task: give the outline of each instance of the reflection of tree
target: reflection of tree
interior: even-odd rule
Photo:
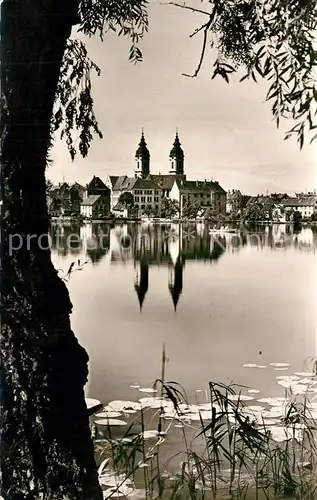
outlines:
[[[108,253],[110,244],[110,229],[109,225],[101,223],[93,223],[91,226],[91,235],[89,241],[86,242],[86,254],[95,265],[97,263]]]
[[[88,226],[82,226],[79,224],[63,224],[51,225],[50,233],[51,239],[51,248],[60,255],[67,256],[68,254],[77,255],[81,252],[85,252],[94,264],[98,262],[108,253],[110,242],[110,225],[103,223],[94,223]]]
[[[107,250],[105,250],[99,247],[94,248],[96,249],[89,248],[91,249],[88,248],[86,252],[88,257],[89,257],[93,264],[97,264],[107,253]]]
[[[50,229],[51,245],[52,250],[56,250],[58,254],[66,256],[70,253],[72,254],[76,254],[80,253],[81,249],[80,228],[80,224],[66,224],[62,225],[60,224],[54,225],[52,224]]]

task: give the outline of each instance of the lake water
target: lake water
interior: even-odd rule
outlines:
[[[311,369],[311,360],[316,356],[316,337],[317,267],[316,262],[317,232],[305,227],[296,232],[292,227],[283,225],[251,230],[244,229],[238,236],[229,233],[220,235],[210,234],[208,227],[201,224],[185,226],[172,225],[150,226],[134,224],[111,227],[96,223],[79,226],[52,226],[52,258],[62,277],[66,274],[71,262],[76,262],[67,284],[73,305],[72,326],[80,342],[87,349],[90,359],[90,372],[86,395],[106,402],[116,399],[136,400],[143,395],[130,385],[148,387],[160,376],[162,345],[166,345],[168,359],[166,379],[179,381],[191,395],[207,387],[210,380],[228,383],[232,381],[261,391],[262,396],[278,396],[284,390],[276,384],[276,376]],[[269,365],[273,362],[289,362],[291,367],[278,373]],[[244,368],[242,364],[253,363],[267,368]],[[87,262],[81,270],[77,270],[77,259]]]

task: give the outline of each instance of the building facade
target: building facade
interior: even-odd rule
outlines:
[[[108,215],[109,213],[109,202],[107,198],[103,197],[103,195],[90,195],[86,198],[85,198],[81,204],[81,208],[80,212],[83,217],[92,218],[98,219]]]
[[[134,177],[128,177],[127,175],[115,176],[109,175],[106,181],[106,185],[110,190],[111,206],[111,210],[115,210],[123,193],[128,192],[133,195],[134,207],[142,213],[150,207],[159,215],[163,198],[168,198],[178,201],[180,208],[180,216],[183,216],[183,207],[187,204],[191,203],[203,209],[208,208],[215,214],[226,214],[226,191],[215,181],[188,181],[185,174],[184,167],[184,160],[185,156],[177,132],[169,156],[169,174],[152,174],[150,171],[150,153],[146,143],[143,130],[142,132],[140,142],[135,154],[135,163]]]
[[[49,215],[54,216],[59,216],[64,215],[69,216],[73,214],[80,214],[80,206],[83,199],[84,193],[84,187],[76,182],[71,184],[64,182],[57,185],[53,185],[48,189],[47,194],[47,203]]]
[[[176,179],[170,194],[170,198],[178,202],[180,209],[180,217],[184,216],[185,208],[189,206],[193,206],[200,210],[204,210],[208,209],[212,215],[225,215],[226,211],[226,191],[220,186],[218,182],[210,181],[189,181],[180,179]]]
[[[317,211],[317,195],[313,193],[307,194],[297,194],[296,197],[290,197],[282,200],[280,204],[286,213],[289,212],[299,212],[302,218],[310,219]]]
[[[99,177],[94,176],[90,183],[86,186],[82,203],[81,202],[80,212],[83,217],[93,218],[97,218],[106,216],[110,214],[111,191],[103,182]]]

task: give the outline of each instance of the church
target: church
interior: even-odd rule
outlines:
[[[184,170],[184,154],[177,131],[175,137],[169,156],[169,169],[168,174],[152,174],[150,170],[150,153],[142,130],[141,138],[135,154],[135,165],[134,176],[130,177],[126,175],[116,176],[109,175],[106,181],[106,185],[110,189],[111,195],[111,210],[114,211],[120,208],[119,200],[122,193],[128,192],[132,194],[135,208],[139,209],[142,214],[149,205],[156,213],[160,213],[161,206],[163,198],[168,198],[177,202],[180,209],[180,217],[182,217],[186,204],[194,204],[202,210],[212,209],[213,213],[221,213],[225,214],[226,208],[226,192],[216,181],[191,181],[187,180]]]

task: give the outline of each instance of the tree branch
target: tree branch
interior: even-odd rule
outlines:
[[[189,37],[193,37],[203,30],[203,39],[201,51],[199,61],[196,69],[193,74],[189,74],[183,73],[183,76],[193,78],[197,77],[201,69],[205,54],[206,50],[207,42],[208,32],[215,19],[217,13],[218,1],[215,1],[212,12],[210,13],[184,5],[181,5],[173,2],[169,2],[169,4],[182,8],[201,13],[209,15],[209,20],[201,26],[194,31]]]
[[[189,6],[184,3],[185,4],[179,4],[176,2],[171,1],[169,2],[161,2],[161,5],[171,5],[180,8],[192,11],[192,12],[199,13],[209,16],[212,14],[212,13],[205,11]]]

